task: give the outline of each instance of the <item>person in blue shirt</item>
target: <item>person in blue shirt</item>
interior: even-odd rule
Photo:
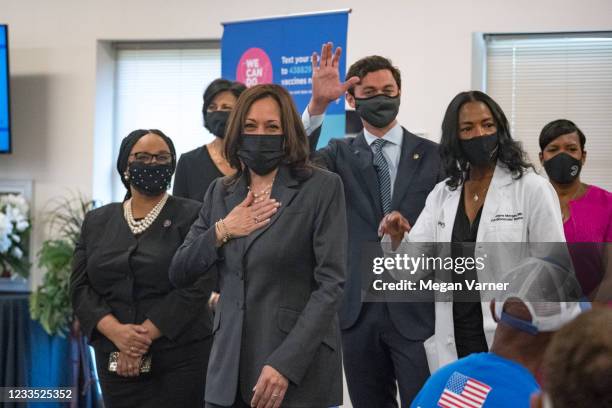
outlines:
[[[474,403],[474,407],[528,407],[531,394],[538,392],[540,388],[533,374],[523,366],[507,358],[502,357],[492,352],[486,353],[476,353],[461,359],[438,370],[426,383],[411,405],[412,408],[447,407],[462,407],[470,401]]]
[[[478,408],[482,407],[509,408],[529,407],[531,395],[541,390],[537,380],[542,366],[543,356],[554,332],[578,315],[581,309],[579,302],[544,302],[541,296],[544,285],[553,285],[557,289],[562,287],[551,280],[560,275],[556,267],[543,260],[535,260],[538,264],[539,270],[534,270],[533,257],[521,265],[522,271],[514,275],[507,293],[507,298],[499,302],[491,301],[491,313],[498,324],[490,352],[476,353],[456,361],[441,368],[430,377],[412,403],[411,408],[428,408],[432,407],[455,408]]]

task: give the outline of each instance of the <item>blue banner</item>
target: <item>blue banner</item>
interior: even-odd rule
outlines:
[[[8,49],[7,41],[8,37],[6,25],[0,25],[0,153],[5,153],[10,151],[10,135],[9,131],[10,127],[9,102],[9,84]]]
[[[311,96],[311,78],[312,74],[311,57],[313,52],[320,52],[322,43],[331,42],[343,49],[343,55],[346,55],[348,15],[349,10],[334,12],[272,18],[230,23],[224,23],[224,31],[222,39],[222,77],[239,81],[248,86],[267,83],[274,83],[284,86],[293,97],[300,115],[305,110]],[[322,133],[319,142],[319,146],[325,146],[331,137],[343,137],[345,133],[345,107],[344,98],[340,98],[328,107]],[[342,77],[346,71],[345,58],[341,58],[339,68]]]

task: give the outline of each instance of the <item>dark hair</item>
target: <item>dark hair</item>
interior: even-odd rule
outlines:
[[[288,166],[293,176],[300,180],[310,177],[312,170],[309,160],[309,146],[307,136],[292,98],[288,92],[281,86],[273,84],[265,84],[251,87],[241,94],[229,118],[225,137],[224,154],[231,167],[237,170],[234,176],[228,178],[230,184],[236,181],[243,175],[242,165],[238,155],[242,140],[243,128],[248,111],[256,101],[269,97],[273,98],[279,105],[281,116],[281,122],[284,138],[284,155],[283,163]]]
[[[208,86],[204,92],[203,96],[203,100],[202,113],[204,118],[209,106],[212,102],[216,95],[222,92],[228,91],[232,93],[237,99],[243,91],[246,90],[246,86],[242,83],[221,78],[218,78],[211,82]]]
[[[559,119],[549,123],[543,127],[539,137],[539,145],[542,152],[545,149],[547,145],[560,136],[576,132],[578,134],[581,150],[584,150],[586,139],[583,133],[572,121],[564,119]]]
[[[399,69],[391,64],[393,63],[388,59],[381,56],[374,55],[372,56],[364,57],[351,65],[346,75],[346,79],[348,79],[355,76],[362,79],[369,73],[381,70],[389,70],[392,74],[399,89],[401,89],[401,77]],[[354,87],[352,87],[347,91],[354,96]]]
[[[612,340],[609,329],[612,325],[612,309],[602,307],[593,309],[583,313],[556,332],[544,355],[544,389],[550,397],[555,408],[584,407],[612,407],[612,358]]]
[[[498,137],[497,160],[507,167],[515,179],[520,179],[527,168],[534,168],[525,158],[521,143],[511,138],[509,124],[505,115],[499,105],[485,93],[478,91],[467,91],[460,93],[453,98],[446,111],[442,124],[442,134],[440,144],[440,153],[446,174],[449,178],[446,183],[453,191],[464,182],[469,167],[468,161],[464,155],[459,140],[459,113],[462,106],[469,102],[483,102],[490,110],[496,125]]]

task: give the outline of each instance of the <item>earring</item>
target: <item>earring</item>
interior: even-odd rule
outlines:
[[[126,170],[124,173],[124,179],[125,181],[129,181],[129,172]]]

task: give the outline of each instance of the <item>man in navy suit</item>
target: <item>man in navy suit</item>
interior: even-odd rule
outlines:
[[[378,408],[397,407],[397,386],[403,406],[408,406],[430,374],[422,342],[434,334],[434,303],[398,302],[362,303],[362,278],[368,279],[362,266],[369,263],[363,259],[364,255],[371,257],[373,248],[380,250],[378,228],[383,217],[392,211],[399,211],[413,226],[423,208],[428,194],[442,178],[438,144],[413,134],[401,127],[396,118],[399,109],[401,94],[401,79],[399,70],[387,59],[379,56],[371,56],[359,60],[350,67],[344,83],[340,80],[338,64],[342,52],[338,47],[333,53],[331,42],[323,45],[321,55],[313,54],[312,97],[302,118],[312,144],[316,144],[327,106],[344,95],[349,105],[359,112],[364,128],[355,138],[332,139],[327,146],[313,153],[313,159],[342,177],[346,197],[349,247],[348,271],[340,317],[342,333],[345,372],[352,404],[356,408]]]

